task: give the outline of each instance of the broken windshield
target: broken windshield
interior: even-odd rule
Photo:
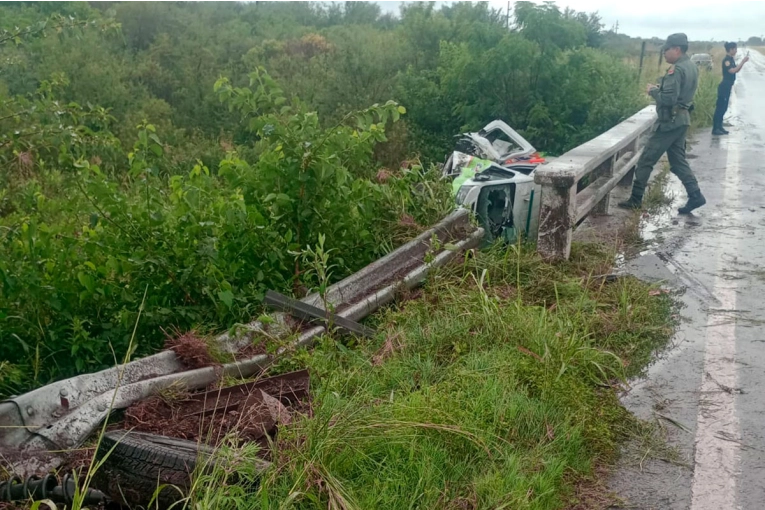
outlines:
[[[511,138],[509,134],[499,129],[495,129],[484,136],[491,144],[494,149],[503,157],[522,150],[524,149]]]

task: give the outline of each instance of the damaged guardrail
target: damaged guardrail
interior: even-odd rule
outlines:
[[[46,456],[41,452],[67,450],[82,444],[114,409],[121,409],[171,386],[193,390],[204,388],[225,376],[248,377],[260,372],[273,360],[273,356],[264,354],[221,366],[185,370],[174,351],[169,350],[97,373],[82,375],[54,383],[0,403],[0,445],[20,454],[13,466],[17,475],[36,474],[58,466],[62,459],[56,455]],[[484,234],[483,229],[473,226],[468,210],[458,210],[408,243],[329,288],[324,298],[332,305],[336,316],[353,321],[361,319],[394,300],[399,291],[412,288],[421,283],[432,269],[446,264],[461,252],[478,246]],[[251,343],[256,336],[264,334],[266,326],[255,321],[234,333],[221,335],[215,339],[222,349],[233,352]],[[276,356],[296,347],[307,346],[326,329],[324,325],[310,325],[297,332],[294,342],[277,352]],[[324,309],[324,302],[317,293],[302,300],[305,304]],[[284,315],[276,316],[277,322],[286,323]],[[294,334],[285,327],[282,334]]]
[[[607,213],[609,206],[609,193],[618,184],[628,185],[632,182],[635,167],[643,149],[645,135],[649,133],[656,119],[655,107],[649,106],[605,133],[575,148],[549,163],[538,168],[535,173],[535,183],[541,186],[541,203],[537,249],[542,256],[549,259],[567,259],[570,253],[573,229],[592,212]]]

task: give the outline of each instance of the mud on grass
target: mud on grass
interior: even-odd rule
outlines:
[[[664,162],[660,170],[655,171],[655,176],[649,183],[643,201],[643,209],[630,213],[616,235],[619,240],[619,250],[627,258],[631,258],[639,254],[641,250],[645,249],[646,243],[643,237],[644,230],[646,223],[651,221],[654,216],[665,213],[673,203],[674,196],[667,192],[670,175],[669,164]]]
[[[558,265],[545,264],[528,248],[496,248],[432,274],[420,297],[384,311],[377,315],[379,336],[372,340],[357,340],[352,348],[331,337],[324,337],[315,351],[298,353],[292,361],[309,367],[313,375],[313,415],[281,430],[273,454],[274,464],[253,496],[265,508],[276,508],[286,500],[301,508],[376,509],[420,508],[475,509],[538,509],[581,508],[583,481],[597,476],[596,468],[614,460],[619,442],[629,435],[634,422],[617,399],[616,388],[626,377],[640,371],[654,350],[667,341],[671,333],[671,300],[666,294],[650,295],[651,287],[629,277],[609,282],[596,276],[606,273],[613,255],[587,247],[575,247],[571,261]]]

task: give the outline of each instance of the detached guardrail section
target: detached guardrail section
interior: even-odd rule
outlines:
[[[204,388],[225,376],[246,378],[260,372],[274,360],[275,355],[261,354],[217,367],[213,366],[187,370],[171,349],[117,367],[56,382],[16,397],[0,402],[0,452],[5,448],[22,454],[13,464],[16,473],[23,476],[50,471],[62,462],[61,451],[81,445],[113,410],[121,409],[171,386],[193,390]],[[454,212],[413,240],[329,288],[325,297],[334,306],[336,316],[356,322],[395,300],[399,292],[416,286],[425,280],[429,272],[448,263],[465,251],[478,246],[484,234],[484,230],[473,225],[469,211],[462,209]],[[215,341],[222,350],[234,352],[265,333],[265,325],[256,321],[237,331],[218,336]],[[315,338],[326,331],[325,325],[307,323],[299,331],[290,331],[284,325],[282,334],[276,333],[267,336],[283,336],[291,342],[276,353],[276,357],[291,349],[310,346]],[[317,293],[303,298],[302,303],[324,309],[323,301]],[[284,313],[271,315],[277,323],[284,324]],[[40,454],[51,450],[50,456]]]
[[[541,186],[541,204],[537,250],[546,259],[567,259],[570,253],[573,228],[591,213],[608,213],[610,192],[618,184],[626,185],[631,184],[636,164],[642,152],[645,140],[656,120],[655,107],[649,106],[605,133],[575,148],[549,163],[538,168],[535,174],[535,183]]]

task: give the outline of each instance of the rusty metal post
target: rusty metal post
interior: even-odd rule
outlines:
[[[537,247],[538,251],[545,259],[558,260],[567,260],[570,254],[573,231],[576,221],[576,199],[577,189],[575,176],[571,173],[563,173],[555,175],[536,176],[537,182],[542,187],[541,197],[539,231]]]

